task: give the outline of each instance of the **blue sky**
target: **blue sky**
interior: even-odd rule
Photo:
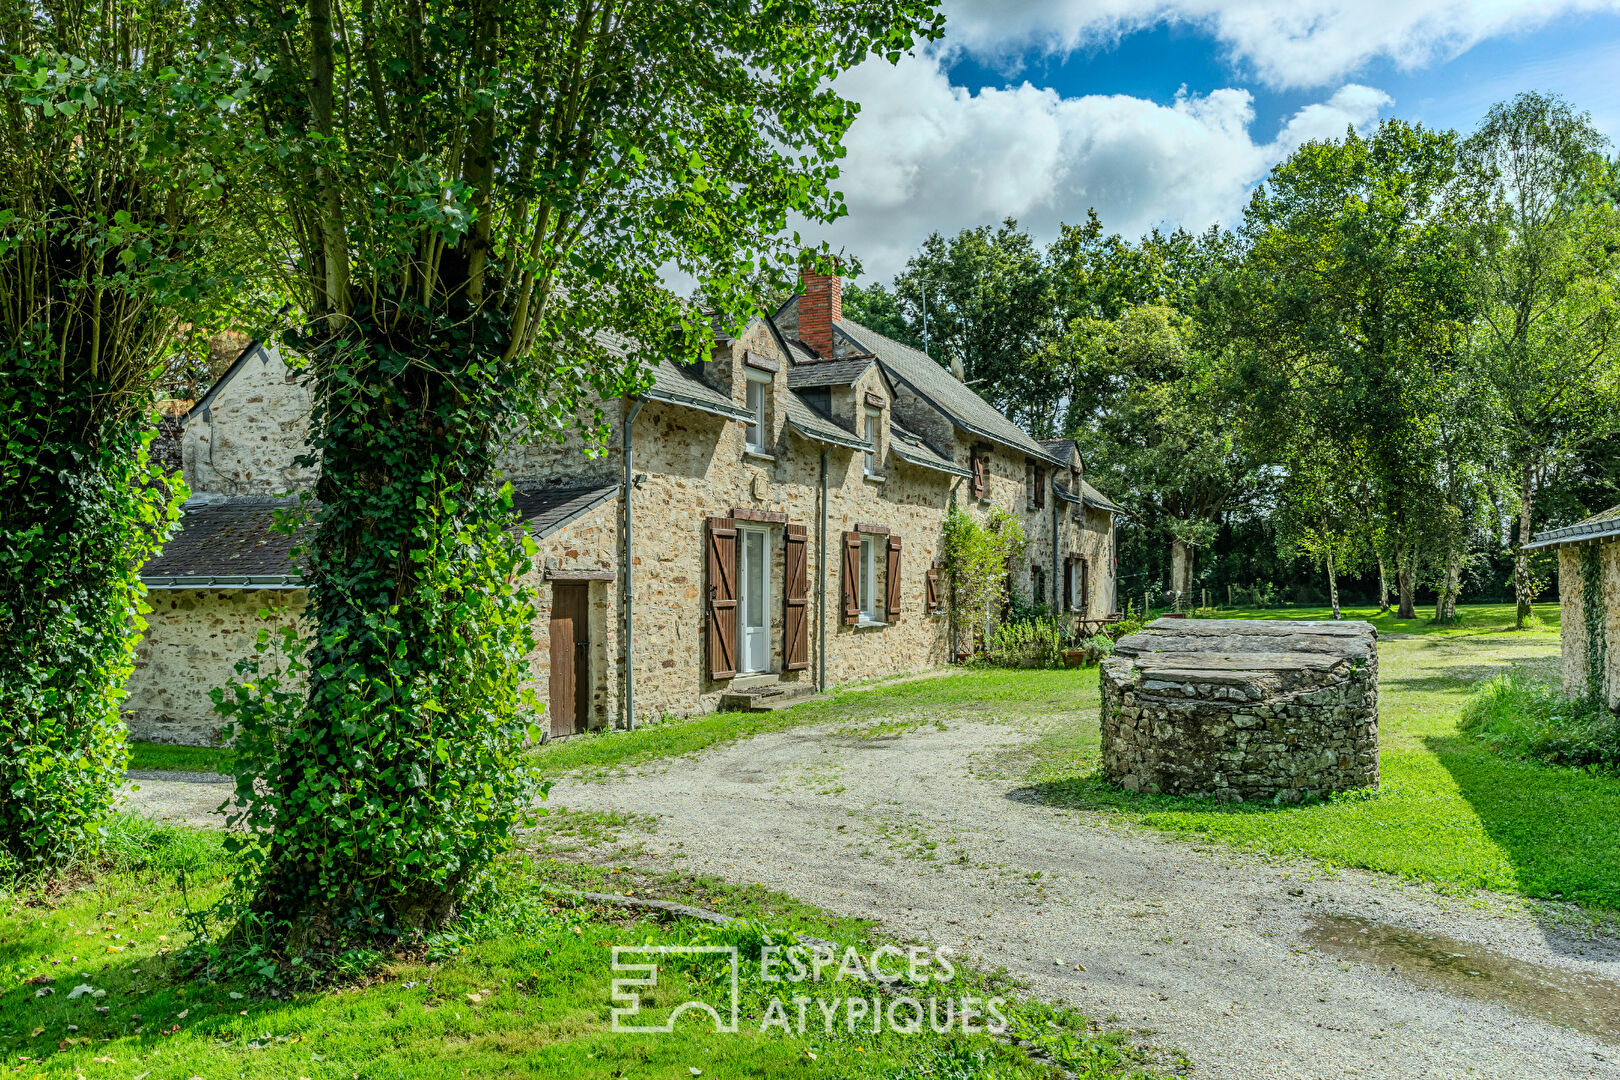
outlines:
[[[1591,112],[1612,139],[1620,122],[1620,13],[1566,15],[1544,27],[1485,40],[1455,58],[1405,71],[1386,57],[1376,57],[1352,70],[1352,80],[1382,89],[1395,100],[1386,113],[1436,126],[1469,130],[1492,103],[1523,89],[1556,90]],[[1112,41],[1053,56],[1028,48],[1013,65],[982,62],[968,53],[957,54],[945,67],[952,84],[976,91],[1028,81],[1071,97],[1087,94],[1123,94],[1168,104],[1183,87],[1197,94],[1232,85],[1246,87],[1256,94],[1257,128],[1273,128],[1315,98],[1307,90],[1267,88],[1248,63],[1236,62],[1205,27],[1162,22]]]
[[[1266,170],[1306,139],[1332,137],[1391,116],[1468,131],[1491,104],[1524,89],[1554,90],[1588,111],[1612,139],[1620,134],[1620,0],[1089,0],[946,0],[947,39],[892,66],[874,60],[840,78],[839,89],[862,103],[862,114],[849,136],[842,183],[851,215],[829,228],[809,231],[863,259],[866,279],[891,277],[931,230],[945,233],[1014,216],[1044,240],[1094,206],[1109,227],[1134,236],[1149,228],[1231,223]]]

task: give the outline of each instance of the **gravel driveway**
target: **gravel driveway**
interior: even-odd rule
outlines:
[[[1348,962],[1307,947],[1315,926],[1345,932],[1324,916],[1352,916],[1478,944],[1497,954],[1572,975],[1620,979],[1620,951],[1613,942],[1579,935],[1564,939],[1507,903],[1445,898],[1381,875],[1320,870],[1205,849],[1095,817],[1022,801],[1018,783],[974,774],[969,765],[1034,738],[1007,725],[961,722],[873,739],[821,727],[763,736],[598,782],[562,783],[551,794],[552,806],[656,814],[646,865],[713,874],[737,882],[758,882],[833,911],[876,919],[894,936],[951,947],[991,968],[1004,967],[1043,999],[1068,1001],[1090,1013],[1148,1033],[1144,1041],[1187,1052],[1198,1076],[1239,1078],[1444,1077],[1620,1077],[1620,1047],[1494,1004],[1452,996],[1381,964]]]
[[[1266,1078],[1417,1077],[1620,1078],[1620,1045],[1494,1003],[1489,992],[1453,994],[1417,969],[1331,955],[1330,937],[1388,924],[1419,935],[1443,935],[1483,980],[1501,974],[1486,966],[1493,957],[1523,972],[1551,974],[1575,986],[1527,996],[1543,1005],[1569,992],[1602,1032],[1620,1032],[1620,1002],[1608,980],[1620,981],[1620,946],[1582,930],[1561,931],[1505,901],[1488,897],[1447,898],[1385,876],[1272,861],[1216,850],[1025,800],[1019,785],[981,766],[1030,742],[1035,734],[1002,724],[957,722],[871,738],[826,726],[766,735],[596,781],[560,782],[551,794],[552,807],[657,815],[656,835],[620,838],[625,861],[762,884],[835,912],[875,919],[893,936],[947,946],[989,968],[1004,967],[1040,998],[1068,1001],[1095,1017],[1137,1030],[1143,1042],[1187,1052],[1199,1077]],[[219,825],[212,811],[230,790],[199,775],[143,774],[132,807],[182,822]]]

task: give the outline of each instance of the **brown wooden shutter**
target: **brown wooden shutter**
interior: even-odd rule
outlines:
[[[1063,611],[1074,611],[1071,567],[1073,562],[1073,556],[1066,556],[1063,563]]]
[[[709,677],[716,680],[731,678],[736,674],[737,616],[737,578],[738,548],[736,522],[730,518],[708,518],[707,523],[707,570],[706,641]]]
[[[901,560],[902,551],[901,538],[892,534],[888,537],[887,548],[886,589],[886,620],[893,621],[899,617],[901,610],[902,583]]]
[[[1089,611],[1089,560],[1083,558],[1079,559],[1080,574],[1080,610],[1084,613]]]
[[[985,458],[981,449],[975,445],[970,452],[971,469],[970,492],[976,498],[983,498],[985,491]]]
[[[1046,504],[1046,470],[1038,467],[1035,469],[1034,504],[1037,509],[1043,509]]]
[[[809,667],[808,615],[807,529],[802,525],[785,525],[784,591],[785,601],[784,632],[784,667],[789,670],[803,670]]]
[[[925,595],[927,612],[936,613],[942,610],[942,603],[939,577],[940,565],[937,561],[925,572],[926,588]]]
[[[861,535],[856,532],[845,532],[843,536],[842,581],[842,621],[849,626],[858,623],[860,614],[860,561]]]

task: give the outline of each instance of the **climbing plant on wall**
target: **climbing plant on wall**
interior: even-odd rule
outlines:
[[[986,641],[1007,591],[1010,566],[1025,550],[1025,535],[1022,525],[1010,514],[998,507],[991,508],[981,521],[977,516],[953,503],[945,518],[942,552],[950,584],[949,610],[959,649],[969,647],[982,634]]]
[[[1579,549],[1581,576],[1581,596],[1582,614],[1585,631],[1586,694],[1595,701],[1602,701],[1605,688],[1608,643],[1607,638],[1607,614],[1604,594],[1603,549],[1601,545],[1590,544]]]

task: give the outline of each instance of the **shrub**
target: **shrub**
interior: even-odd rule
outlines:
[[[1502,756],[1542,761],[1547,764],[1608,772],[1620,771],[1620,719],[1595,699],[1570,699],[1551,686],[1516,673],[1497,675],[1481,685],[1465,706],[1460,728]]]
[[[1086,663],[1091,664],[1098,663],[1102,659],[1112,655],[1114,651],[1114,640],[1105,633],[1097,633],[1084,640],[1081,645]]]
[[[1023,668],[1054,668],[1063,666],[1064,633],[1057,619],[1047,617],[1005,621],[998,625],[993,632],[990,645],[985,658],[988,663],[997,666]]]
[[[1279,605],[1275,586],[1268,582],[1245,587],[1239,586],[1232,589],[1232,602],[1237,606],[1271,608]]]

